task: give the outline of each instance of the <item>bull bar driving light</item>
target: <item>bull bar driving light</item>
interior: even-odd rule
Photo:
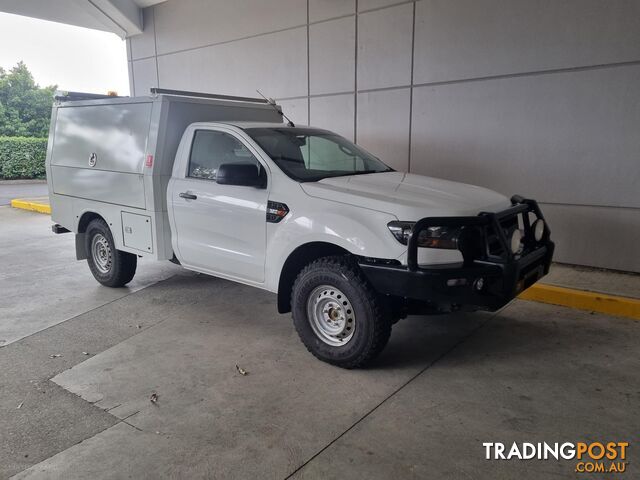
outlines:
[[[518,229],[515,229],[512,234],[510,240],[510,246],[512,253],[516,254],[520,249],[522,240],[522,231]]]
[[[533,227],[533,229],[535,241],[540,242],[542,239],[544,235],[545,229],[545,224],[544,220],[540,219],[538,219],[534,222]]]

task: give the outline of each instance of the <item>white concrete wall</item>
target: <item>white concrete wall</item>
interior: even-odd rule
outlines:
[[[640,0],[420,0],[416,1],[370,0],[171,0],[144,11],[145,34],[129,39],[129,52],[132,92],[143,96],[151,86],[254,96],[257,88],[279,101],[295,122],[334,129],[379,155],[394,168],[482,185],[509,194],[518,193],[541,200],[557,241],[557,261],[640,272]]]

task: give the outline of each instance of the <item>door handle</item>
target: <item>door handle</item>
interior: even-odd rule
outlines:
[[[181,192],[183,193],[179,193],[179,197],[186,199],[193,200],[197,199],[197,197],[196,195],[185,192]]]

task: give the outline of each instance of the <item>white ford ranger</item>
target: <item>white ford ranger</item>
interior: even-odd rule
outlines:
[[[381,352],[388,340],[393,322],[411,313],[437,313],[465,309],[497,310],[548,272],[554,247],[537,202],[516,196],[510,199],[484,188],[396,171],[352,142],[326,130],[283,124],[280,108],[262,100],[153,89],[151,96],[106,98],[74,94],[58,99],[53,108],[47,160],[47,174],[55,233],[76,232],[76,258],[86,260],[96,280],[109,287],[122,287],[134,277],[138,256],[172,261],[192,270],[276,292],[279,313],[292,312],[294,324],[305,346],[319,359],[345,368],[361,367]]]

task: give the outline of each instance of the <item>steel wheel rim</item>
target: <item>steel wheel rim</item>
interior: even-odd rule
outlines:
[[[91,248],[92,258],[97,269],[102,273],[109,273],[112,265],[112,253],[108,241],[104,235],[98,233],[92,237]]]
[[[356,319],[354,310],[350,301],[342,291],[330,285],[322,285],[315,288],[308,297],[307,306],[307,314],[311,327],[318,338],[325,343],[332,346],[344,346],[352,339],[356,326]]]

